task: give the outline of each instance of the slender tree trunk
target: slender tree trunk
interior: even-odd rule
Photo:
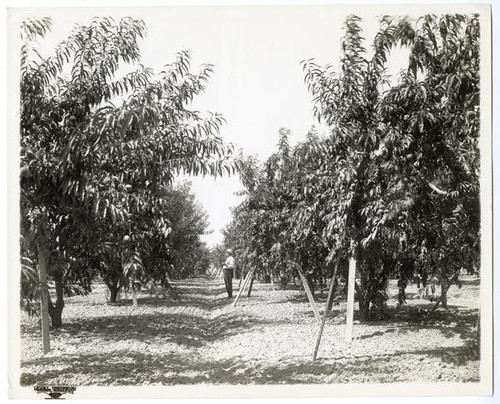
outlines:
[[[355,290],[358,298],[359,306],[359,311],[360,319],[364,321],[369,320],[370,314],[370,306],[371,300],[370,300],[368,291],[362,286],[367,284],[366,276],[362,274],[361,283],[361,287],[356,281],[355,286]]]
[[[448,280],[445,274],[442,274],[441,277],[441,304],[444,309],[446,309],[448,308],[447,301],[448,281]]]
[[[360,298],[359,302],[360,318],[365,321],[369,319],[369,315],[370,301],[367,299]]]
[[[241,269],[241,270],[238,286],[238,288],[241,288],[242,282],[244,278],[245,272],[244,268]]]
[[[431,310],[429,314],[429,316],[432,315],[437,308],[440,303],[442,303],[442,301],[443,297],[447,297],[447,292],[451,285],[457,281],[458,277],[458,273],[456,273],[454,277],[450,280],[447,282],[447,286],[443,294],[443,290],[442,293],[436,303]]]
[[[251,296],[251,292],[253,287],[254,279],[255,279],[253,275],[250,282],[250,283],[248,292],[247,297],[250,297]]]
[[[44,354],[48,353],[50,350],[49,316],[49,311],[48,304],[49,297],[47,281],[47,259],[48,253],[47,251],[43,251],[41,247],[39,247],[38,254],[39,276],[40,289],[41,301],[41,327],[43,347]]]
[[[332,311],[333,307],[333,293],[331,297],[327,302],[326,312],[327,311]],[[330,286],[330,289],[335,290],[338,285],[338,283],[336,277],[336,276],[334,276],[331,281],[334,284]],[[336,275],[336,271],[335,274]]]
[[[133,307],[136,308],[138,307],[137,295],[137,291],[134,284],[132,291]]]
[[[64,302],[63,295],[64,291],[63,280],[63,275],[62,271],[58,268],[54,275],[56,294],[56,301],[54,305],[52,301],[49,294],[48,304],[49,303],[48,307],[52,325],[55,329],[62,326],[62,314],[64,306]]]

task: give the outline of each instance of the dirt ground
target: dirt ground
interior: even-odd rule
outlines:
[[[438,309],[430,320],[425,313],[434,304],[418,297],[415,284],[407,288],[407,306],[397,307],[397,289],[394,281],[390,284],[389,320],[364,323],[355,320],[352,343],[345,341],[345,297],[339,296],[328,316],[317,360],[313,362],[312,355],[319,327],[303,289],[292,285],[286,290],[279,290],[276,285],[255,283],[251,298],[244,295],[234,309],[226,297],[222,279],[199,278],[175,282],[178,295],[154,296],[145,291],[139,294],[139,307],[134,310],[130,296],[123,296],[119,304],[107,304],[105,286],[97,283],[91,295],[67,298],[63,314],[64,327],[51,331],[51,352],[44,356],[41,351],[41,341],[37,320],[23,315],[21,329],[22,351],[21,357],[21,385],[48,384],[64,384],[78,386],[212,384],[304,384],[419,382],[479,382],[479,354],[476,327],[479,299],[479,279],[466,276],[462,279],[463,287],[452,286],[449,291],[449,308],[448,312]],[[318,303],[322,313],[326,298],[326,290],[323,297],[317,292]],[[239,280],[233,280],[236,288]]]

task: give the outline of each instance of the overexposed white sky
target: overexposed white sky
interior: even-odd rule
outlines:
[[[140,42],[143,64],[159,72],[164,65],[174,60],[176,52],[183,49],[191,49],[193,70],[203,63],[214,64],[214,72],[205,92],[195,100],[194,107],[199,110],[222,113],[227,122],[222,128],[221,136],[248,154],[257,155],[262,161],[276,149],[279,128],[286,127],[292,131],[292,143],[302,139],[313,124],[312,99],[304,83],[304,75],[300,62],[305,59],[316,58],[319,63],[338,65],[342,25],[347,15],[353,13],[363,17],[367,48],[377,29],[379,16],[396,13],[394,6],[379,6],[348,6],[267,6],[128,8],[112,8],[30,9],[14,15],[19,21],[28,16],[51,16],[54,23],[52,32],[43,43],[45,49],[50,49],[67,36],[75,23],[87,23],[94,16],[132,17],[144,20],[148,30],[146,38]],[[234,193],[242,188],[237,176],[215,180],[211,178],[192,178],[193,189],[209,215],[211,233],[203,238],[211,245],[222,241],[221,229],[231,220],[230,208],[240,202]],[[397,14],[418,13],[416,9],[403,9],[399,8]],[[396,55],[393,65],[400,66]]]

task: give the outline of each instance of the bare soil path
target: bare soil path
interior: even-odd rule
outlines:
[[[424,321],[419,311],[432,307],[432,303],[419,299],[414,284],[408,288],[408,306],[399,309],[395,307],[397,289],[392,284],[389,311],[394,316],[389,320],[354,324],[354,340],[350,344],[345,341],[345,304],[342,298],[337,299],[327,321],[319,354],[319,360],[312,362],[311,357],[319,326],[301,288],[280,290],[269,284],[255,283],[251,298],[243,297],[234,309],[226,298],[222,279],[196,278],[177,282],[178,296],[156,297],[144,292],[139,295],[139,308],[133,309],[130,298],[123,297],[119,304],[107,304],[105,285],[97,284],[91,295],[67,298],[63,314],[64,326],[51,332],[52,352],[42,356],[39,332],[36,320],[23,316],[21,329],[22,349],[22,384],[66,384],[76,386],[210,384],[273,384],[374,382],[381,383],[407,381],[424,382],[479,382],[479,361],[475,328],[478,310],[479,280],[473,279],[465,280],[463,288],[451,287],[449,294],[449,312],[438,311],[432,320]],[[325,299],[319,299],[322,312]]]

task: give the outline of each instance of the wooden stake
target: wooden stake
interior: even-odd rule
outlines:
[[[41,301],[41,328],[43,347],[43,351],[46,355],[50,350],[49,318],[48,307],[48,288],[47,279],[46,256],[45,252],[40,248],[38,252],[39,274],[39,282]]]
[[[354,302],[355,281],[356,263],[354,256],[352,256],[349,262],[348,285],[347,307],[346,326],[346,339],[348,342],[352,342],[353,326]]]
[[[313,354],[313,361],[316,360],[321,340],[324,327],[326,321],[327,313],[334,295],[335,281],[340,260],[338,260],[335,266],[333,275],[332,276],[329,291],[325,308],[323,315],[322,322],[319,331],[317,339],[315,348]]]
[[[218,267],[215,267],[213,272],[211,276],[212,276],[213,279],[217,278],[220,274],[221,270],[222,267],[216,268]]]
[[[309,302],[317,320],[321,322],[321,317],[318,309],[314,300],[314,298],[310,289],[306,278],[302,270],[298,264],[296,264],[297,269],[308,298]]]
[[[252,268],[247,274],[247,276],[246,276],[242,286],[239,290],[235,300],[233,303],[232,307],[235,307],[241,295],[246,287],[247,284],[249,280],[253,275],[255,268]]]

